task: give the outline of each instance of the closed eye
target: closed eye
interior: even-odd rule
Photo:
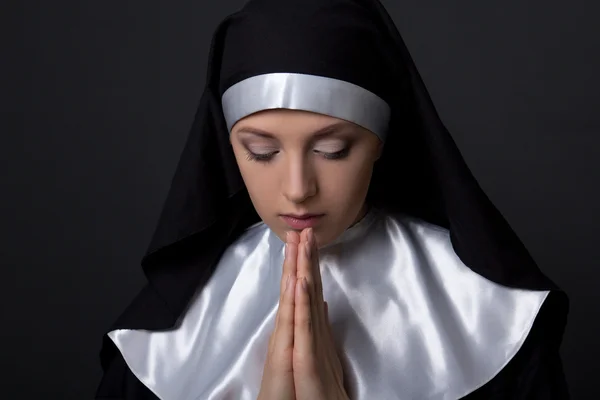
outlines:
[[[280,151],[274,151],[267,153],[254,153],[250,151],[246,151],[247,160],[251,161],[266,162],[264,163],[271,161],[274,155],[278,153]]]
[[[316,150],[314,150],[315,153],[320,154],[325,158],[329,160],[337,160],[345,158],[348,155],[349,151],[349,147],[348,147],[336,152],[324,152]]]
[[[246,156],[247,160],[251,161],[255,161],[265,163],[269,163],[278,152],[279,154],[279,150],[266,153],[255,153],[248,150],[246,152]],[[336,152],[325,152],[317,150],[313,150],[314,153],[320,155],[324,158],[328,160],[339,160],[345,158],[349,153],[350,148],[348,147]]]

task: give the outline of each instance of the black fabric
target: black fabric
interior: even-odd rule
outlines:
[[[371,90],[386,100],[393,110],[382,157],[376,163],[367,199],[369,203],[384,210],[409,214],[449,229],[454,250],[464,263],[476,273],[504,286],[527,289],[549,289],[561,294],[565,314],[568,307],[567,298],[539,269],[519,239],[476,182],[449,133],[438,116],[424,84],[394,23],[378,0],[252,0],[240,11],[225,19],[216,30],[211,47],[205,88],[153,237],[141,264],[149,283],[109,330],[122,328],[160,330],[172,328],[183,314],[194,293],[202,288],[213,272],[222,253],[247,227],[258,220],[242,180],[232,151],[219,97],[229,85],[254,74],[272,72],[300,72],[343,79]],[[106,339],[101,352],[101,360],[108,372],[119,355]]]
[[[504,369],[491,380],[481,387],[463,398],[465,400],[569,400],[569,396],[559,354],[559,349],[566,319],[556,317],[566,315],[565,304],[562,294],[553,293],[548,298],[539,313],[528,337],[520,350]],[[136,378],[128,368],[120,354],[114,349],[115,355],[107,369],[97,394],[97,399],[146,400],[154,400],[159,399]],[[114,347],[112,343],[106,345]]]
[[[350,82],[369,90],[390,103],[397,100],[397,88],[389,84],[395,80],[408,78],[406,72],[394,70],[386,49],[393,45],[390,38],[360,1],[313,0],[301,1],[250,1],[243,11],[233,16],[228,25],[223,45],[224,50],[219,81],[219,96],[234,84],[248,77],[275,72],[301,73],[328,77]]]

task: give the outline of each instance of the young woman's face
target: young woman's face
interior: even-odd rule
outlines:
[[[256,113],[241,120],[233,127],[230,138],[240,171],[254,206],[261,219],[284,241],[288,230],[300,231],[307,226],[312,226],[319,246],[323,246],[336,239],[341,233],[364,215],[366,198],[374,163],[380,154],[381,143],[377,136],[367,130],[349,122],[316,113],[282,109],[277,109]],[[317,215],[313,218],[297,219],[285,215],[307,216],[306,214]]]

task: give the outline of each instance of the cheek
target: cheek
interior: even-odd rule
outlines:
[[[324,174],[320,187],[322,194],[335,204],[347,204],[351,209],[351,205],[357,203],[357,207],[362,206],[371,179],[373,164],[362,159],[354,162],[350,162],[338,165],[334,168],[328,169],[327,174]]]
[[[275,199],[277,191],[275,190],[276,180],[272,175],[270,169],[246,160],[242,160],[238,164],[243,180],[253,203],[258,212],[271,204],[275,203],[276,199]]]
[[[240,144],[237,143],[233,145],[234,154],[236,159],[237,165],[239,169],[245,184],[249,188],[254,186],[258,183],[261,182],[255,178],[257,174],[256,168],[260,165],[253,165],[256,164],[248,160],[245,151]]]

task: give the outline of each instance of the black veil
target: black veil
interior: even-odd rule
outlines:
[[[241,11],[226,18],[217,28],[211,44],[205,88],[153,237],[141,264],[149,282],[111,328],[162,330],[174,327],[194,294],[201,289],[213,272],[222,253],[247,227],[258,220],[240,175],[231,147],[221,104],[221,96],[227,87],[247,77],[266,72],[305,72],[353,81],[381,96],[393,109],[382,157],[377,161],[367,199],[372,204],[387,211],[406,213],[449,229],[454,250],[464,263],[475,272],[494,282],[511,287],[534,290],[555,290],[560,294],[562,314],[566,315],[567,299],[551,280],[541,273],[533,259],[507,223],[482,190],[469,170],[451,136],[440,119],[402,38],[389,15],[378,0],[251,0]],[[355,60],[365,52],[371,52],[365,64],[356,63],[354,69],[330,70],[330,64],[317,57],[302,57],[302,43],[313,45],[324,32],[319,32],[319,14],[336,11],[328,16],[325,33],[335,35],[336,28],[345,29],[350,23],[361,26],[361,32],[374,35],[376,42],[361,43],[362,34],[356,37],[356,45],[343,48],[343,57]],[[273,39],[268,30],[285,29],[290,14],[313,19],[311,30],[285,35],[287,42]],[[110,359],[116,350],[106,338],[102,354],[103,365]],[[255,42],[263,43],[258,58],[245,53]],[[294,51],[288,50],[289,40],[295,43]],[[286,21],[274,27],[273,22],[282,18]],[[333,37],[330,42],[347,39]]]

